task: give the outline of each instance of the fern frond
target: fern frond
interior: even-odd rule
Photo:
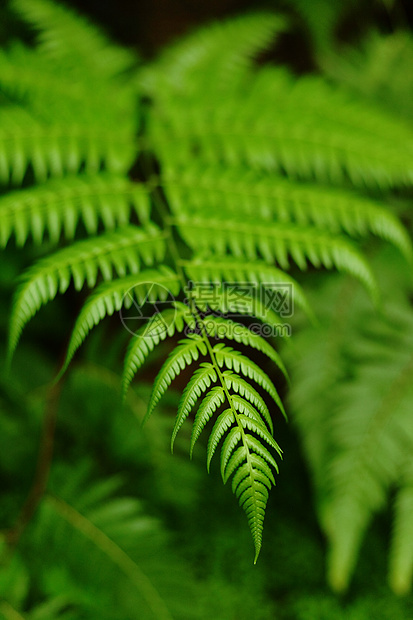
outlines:
[[[413,259],[412,245],[406,230],[390,210],[378,202],[341,189],[328,188],[318,185],[299,183],[272,175],[265,175],[246,169],[214,167],[205,167],[197,163],[182,170],[170,166],[165,173],[166,179],[163,183],[173,210],[178,217],[208,214],[221,218],[223,209],[229,218],[238,218],[242,213],[246,218],[258,217],[264,221],[296,224],[303,227],[314,226],[335,234],[346,231],[350,236],[363,237],[370,233],[394,244],[411,263]]]
[[[225,367],[237,373],[241,372],[244,376],[253,380],[265,390],[273,399],[285,417],[286,417],[285,411],[282,402],[274,385],[268,376],[259,366],[237,351],[230,347],[226,347],[223,343],[218,343],[213,349],[217,362],[220,367]]]
[[[286,19],[274,13],[257,12],[247,15],[243,15],[213,24],[200,29],[168,49],[155,64],[143,73],[141,80],[145,88],[155,96],[163,92],[183,93],[188,97],[209,96],[204,87],[206,79],[212,91],[225,91],[236,86],[248,76],[254,56],[268,47],[278,33],[286,29]],[[198,79],[203,75],[203,80]]]
[[[266,418],[262,416],[260,411],[247,400],[243,398],[238,394],[231,394],[231,400],[233,405],[236,411],[254,420],[266,429],[271,426]],[[240,420],[241,418],[238,416]]]
[[[215,281],[208,281],[204,282],[211,291],[212,295],[205,295],[202,286],[203,282],[194,282],[195,286],[187,288],[188,300],[200,310],[204,312],[210,311],[223,313],[224,315],[230,313],[234,314],[247,315],[248,317],[257,319],[263,323],[273,327],[276,332],[283,327],[283,320],[277,312],[253,291],[242,289],[243,283],[239,283],[235,282],[231,283]],[[227,284],[234,285],[232,291],[230,287],[226,287]]]
[[[306,313],[308,317],[314,320],[314,315],[302,288],[294,278],[284,271],[262,261],[248,261],[239,257],[235,258],[230,256],[195,256],[190,260],[182,260],[181,264],[189,280],[196,283],[203,282],[217,282],[243,283],[253,284],[257,290],[261,288],[268,288],[273,290],[276,285],[288,285],[284,290],[291,305],[295,303]]]
[[[261,256],[266,260],[272,262],[276,259],[285,270],[289,266],[288,255],[290,255],[301,269],[306,269],[308,260],[316,267],[324,266],[329,269],[334,267],[340,271],[345,271],[360,280],[368,290],[373,300],[377,303],[378,291],[374,276],[368,264],[355,247],[343,237],[330,235],[322,231],[295,227],[283,224],[259,224],[254,220],[249,221],[237,219],[208,219],[201,217],[175,219],[179,230],[187,243],[195,250],[216,253],[222,256],[228,249],[234,256],[255,260]]]
[[[258,392],[246,381],[240,376],[229,371],[223,371],[222,375],[226,383],[227,389],[231,389],[252,404],[265,421],[272,432],[273,432],[273,423],[267,406],[264,400]],[[237,399],[233,393],[232,400]]]
[[[223,388],[220,386],[215,386],[210,390],[201,403],[195,417],[192,429],[190,449],[190,456],[192,457],[194,446],[205,426],[212,417],[215,412],[225,401],[225,394]]]
[[[145,420],[149,418],[155,407],[174,379],[185,367],[198,359],[200,355],[206,355],[207,351],[205,343],[201,336],[197,334],[192,335],[181,341],[168,358],[162,367],[155,379],[146,414]]]
[[[135,59],[133,54],[127,50],[111,44],[102,33],[84,18],[77,14],[66,6],[45,0],[12,0],[12,6],[21,17],[38,31],[38,46],[42,52],[50,58],[62,60],[76,68],[81,62],[82,70],[100,78],[112,78],[130,67]]]
[[[63,232],[65,238],[72,240],[81,219],[89,235],[96,234],[100,222],[109,230],[119,226],[127,226],[133,208],[143,223],[149,222],[149,199],[147,190],[141,185],[135,184],[122,177],[101,175],[91,176],[87,175],[50,181],[32,188],[10,192],[0,197],[0,244],[4,247],[13,234],[16,239],[16,243],[20,246],[24,244],[30,234],[36,244],[41,244],[46,229],[52,242],[56,244]]]
[[[65,122],[60,119],[43,123],[20,107],[0,107],[0,182],[6,184],[10,180],[15,185],[20,185],[30,163],[38,181],[44,181],[49,175],[59,177],[66,173],[77,173],[84,162],[87,173],[96,174],[103,165],[110,173],[125,173],[131,165],[136,152],[134,141],[134,123],[127,119],[126,124],[118,121],[114,127],[113,117],[103,123],[89,118],[84,119],[80,118]]]
[[[246,514],[255,546],[255,563],[257,560],[261,546],[263,523],[268,495],[268,490],[274,480],[272,473],[268,474],[268,466],[258,467],[258,473],[254,465],[257,458],[266,460],[278,471],[277,464],[267,449],[260,441],[263,440],[281,456],[281,451],[258,412],[249,402],[237,395],[232,395],[217,386],[205,397],[195,419],[191,444],[191,455],[195,441],[215,410],[227,399],[229,406],[217,418],[210,434],[207,449],[207,468],[209,472],[212,458],[221,440],[225,437],[221,450],[221,472],[224,482],[239,469],[242,469],[233,486],[233,490]]]
[[[65,360],[58,377],[63,374],[77,350],[81,345],[91,329],[99,323],[105,316],[110,315],[124,307],[128,308],[137,301],[139,305],[149,302],[153,303],[159,300],[165,300],[170,293],[177,295],[180,289],[179,276],[166,266],[162,266],[157,270],[147,270],[137,274],[99,285],[83,306],[72,332]]]
[[[9,355],[13,354],[23,329],[26,324],[43,305],[54,299],[58,293],[64,293],[68,288],[72,279],[76,290],[80,290],[86,281],[88,288],[94,288],[100,272],[104,280],[112,280],[114,273],[121,278],[128,273],[136,273],[140,270],[141,260],[147,267],[163,260],[165,252],[164,234],[153,224],[144,230],[130,226],[98,237],[80,241],[49,256],[40,260],[23,275],[22,282],[16,292],[10,323],[9,336]]]
[[[203,362],[195,372],[184,390],[179,404],[175,423],[172,434],[171,443],[171,451],[173,451],[174,442],[177,434],[182,425],[199,398],[205,392],[210,388],[211,384],[217,381],[217,373],[213,366],[210,362]]]
[[[215,423],[208,440],[207,457],[207,468],[209,472],[211,460],[220,441],[224,435],[231,427],[235,421],[235,417],[232,409],[227,409],[219,415]],[[231,447],[231,450],[241,439],[241,431],[236,427],[231,429],[231,431],[228,435],[226,440]]]
[[[413,582],[413,469],[411,459],[402,470],[401,483],[396,498],[394,508],[394,521],[392,541],[390,553],[389,582],[394,592],[399,595],[405,595],[411,590]]]
[[[403,115],[410,121],[412,120],[413,74],[411,59],[413,52],[413,37],[409,31],[398,29],[389,34],[385,34],[373,31],[364,38],[361,49],[352,48],[340,50],[340,54],[330,54],[322,60],[323,70],[334,82],[342,84],[365,97],[369,97],[374,102],[380,101],[380,105],[399,116]]]
[[[261,336],[253,332],[242,324],[223,317],[219,317],[212,315],[208,315],[202,320],[208,335],[218,338],[225,338],[252,347],[268,356],[282,372],[284,376],[288,379],[288,374],[281,358],[272,346]]]
[[[135,333],[134,337],[131,341],[125,360],[122,381],[122,386],[123,394],[125,395],[133,378],[138,370],[143,364],[149,354],[159,342],[174,335],[175,331],[182,332],[186,325],[194,326],[194,320],[187,305],[174,301],[174,307],[155,314],[142,328]]]
[[[295,357],[307,358],[306,366],[313,367],[311,374],[305,372],[302,376],[292,373],[294,389],[294,406],[298,413],[294,416],[301,430],[317,488],[320,520],[329,543],[328,578],[332,587],[339,592],[346,589],[355,566],[362,540],[374,514],[384,507],[391,488],[396,487],[398,493],[403,493],[403,480],[401,472],[406,462],[410,462],[413,448],[413,430],[411,412],[413,394],[411,380],[412,373],[413,317],[409,305],[400,301],[387,309],[387,317],[372,319],[361,306],[355,306],[353,313],[341,326],[336,322],[329,327],[333,334],[321,329],[297,345]],[[400,565],[397,577],[399,585],[407,577],[411,558],[407,539],[402,554],[405,572]],[[351,376],[346,370],[351,361]],[[316,349],[317,342],[326,344]],[[339,312],[343,313],[341,298]],[[398,538],[397,549],[402,544]]]
[[[222,448],[221,455],[222,473],[224,482],[234,474],[233,491],[246,514],[255,545],[255,556],[254,563],[256,563],[261,548],[263,524],[268,496],[268,489],[274,479],[272,473],[267,473],[268,466],[261,467],[261,463],[269,462],[278,472],[277,464],[267,449],[252,435],[248,434],[245,430],[249,425],[255,429],[255,425],[250,425],[251,419],[239,416],[240,420],[240,428],[233,428],[228,435]],[[241,441],[243,445],[236,447]]]
[[[333,88],[320,78],[308,77],[297,80],[283,71],[270,66],[260,70],[244,90],[228,93],[219,107],[204,101],[192,106],[183,96],[178,103],[168,100],[168,106],[159,108],[150,128],[154,146],[162,156],[162,162],[173,161],[180,167],[190,159],[194,148],[206,165],[224,164],[231,166],[245,166],[273,172],[279,170],[286,171],[289,177],[343,183],[348,177],[355,186],[387,187],[402,184],[411,184],[413,176],[413,134],[408,126],[348,93]]]

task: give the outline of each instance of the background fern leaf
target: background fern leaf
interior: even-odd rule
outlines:
[[[265,66],[244,89],[229,89],[225,94],[225,102],[218,108],[208,101],[192,105],[182,97],[176,102],[171,101],[168,93],[158,96],[159,101],[167,99],[168,105],[159,106],[150,128],[153,144],[165,162],[172,161],[182,167],[190,158],[191,149],[195,148],[206,165],[246,166],[258,170],[273,171],[285,171],[289,177],[341,184],[349,177],[354,187],[389,187],[400,184],[409,185],[412,181],[412,132],[410,127],[344,91],[332,88],[326,81],[317,77],[307,77],[297,80],[281,69]]]
[[[277,34],[285,29],[286,21],[282,16],[267,12],[257,12],[249,15],[243,15],[207,26],[190,35],[184,40],[171,47],[148,69],[142,73],[140,80],[146,89],[156,95],[170,91],[192,97],[206,94],[199,79],[201,72],[214,92],[226,89],[230,86],[236,86],[248,77],[254,56],[269,46]],[[233,44],[228,46],[229,38]]]
[[[321,231],[290,226],[282,224],[264,225],[257,224],[255,220],[217,219],[211,220],[199,217],[179,218],[177,222],[180,232],[188,244],[195,249],[215,252],[222,256],[228,249],[233,255],[254,260],[261,257],[270,262],[277,260],[284,269],[289,268],[288,255],[290,254],[300,268],[305,270],[308,260],[316,267],[323,265],[327,268],[335,268],[349,273],[361,281],[366,287],[375,302],[377,302],[378,288],[370,268],[360,253],[343,237],[333,236]]]
[[[45,230],[47,230],[51,241],[56,244],[63,231],[66,238],[73,239],[80,219],[89,235],[96,234],[100,221],[108,230],[120,226],[126,226],[129,222],[132,209],[137,212],[140,221],[147,224],[149,217],[149,201],[147,192],[144,188],[121,177],[80,176],[59,181],[55,180],[33,188],[12,192],[0,197],[0,242],[2,246],[6,245],[11,235],[15,235],[17,244],[22,246],[30,234],[37,245],[42,242]]]
[[[82,62],[82,70],[106,79],[111,78],[130,68],[135,59],[134,55],[125,49],[111,44],[101,32],[85,19],[63,5],[43,0],[13,0],[12,5],[18,14],[38,31],[38,45],[42,52],[50,58],[57,59],[70,59],[71,64],[76,65]]]
[[[394,506],[394,521],[392,542],[390,554],[389,581],[392,588],[398,595],[405,595],[411,590],[413,581],[413,470],[411,461],[410,459],[402,470],[400,489],[398,490]]]
[[[130,166],[136,151],[133,142],[133,126],[114,128],[112,124],[92,124],[88,118],[80,122],[79,118],[70,123],[55,121],[41,122],[19,106],[0,107],[0,181],[7,184],[10,180],[15,185],[21,184],[30,163],[38,180],[43,182],[48,175],[59,177],[66,173],[77,173],[84,162],[87,173],[96,174],[103,165],[109,173],[125,173]]]
[[[216,167],[210,168],[197,164],[183,169],[170,167],[166,173],[167,181],[163,182],[172,208],[177,216],[201,216],[207,212],[220,219],[223,209],[229,218],[238,218],[241,213],[247,218],[257,217],[268,222],[295,223],[301,227],[315,226],[335,234],[345,232],[354,237],[364,237],[370,232],[394,244],[404,255],[410,263],[413,257],[410,237],[398,219],[383,205],[378,202],[342,189],[327,188],[320,185],[301,183],[272,175],[265,175],[246,169]]]

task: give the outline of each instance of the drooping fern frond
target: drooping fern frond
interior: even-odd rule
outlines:
[[[253,332],[245,326],[239,323],[220,316],[209,315],[204,319],[204,323],[206,332],[209,336],[216,337],[226,338],[258,350],[268,356],[281,371],[286,378],[287,372],[280,356],[270,344],[260,335]]]
[[[329,544],[328,567],[329,584],[337,591],[345,590],[353,573],[364,535],[374,515],[386,506],[389,492],[396,491],[393,538],[390,555],[390,584],[397,593],[406,593],[411,585],[413,551],[410,543],[411,523],[409,466],[413,449],[412,402],[412,348],[413,320],[411,309],[400,292],[396,295],[397,285],[390,270],[390,279],[387,283],[390,300],[382,317],[368,318],[366,306],[362,300],[349,294],[351,289],[344,284],[327,289],[330,298],[336,301],[334,312],[337,316],[317,328],[306,330],[298,337],[288,356],[292,380],[292,414],[301,435],[317,495],[319,518]],[[385,274],[387,258],[379,260],[381,271]],[[323,303],[323,291],[319,291],[319,304]]]
[[[347,191],[305,183],[298,183],[272,175],[258,174],[254,171],[232,167],[223,171],[220,167],[212,168],[193,164],[183,171],[170,165],[165,174],[164,188],[167,193],[172,209],[177,216],[201,216],[207,212],[217,218],[224,209],[230,218],[236,218],[241,214],[247,218],[258,217],[263,221],[293,224],[305,227],[312,226],[337,234],[344,232],[351,236],[358,238],[373,234],[394,244],[410,262],[413,258],[410,238],[398,219],[385,206],[374,200]]]
[[[194,319],[190,313],[188,306],[179,302],[175,302],[174,307],[157,313],[139,330],[134,335],[125,358],[122,388],[125,395],[133,378],[136,373],[143,364],[149,354],[160,341],[173,336],[175,332],[182,332],[186,326],[194,327]]]
[[[370,268],[360,253],[343,237],[330,235],[326,232],[282,224],[257,223],[255,219],[211,219],[193,216],[174,220],[180,232],[188,244],[195,249],[207,252],[213,252],[222,257],[228,250],[235,256],[252,260],[262,258],[269,262],[277,261],[285,269],[289,267],[288,255],[290,255],[301,269],[305,269],[308,261],[316,267],[334,268],[346,271],[361,281],[369,291],[373,299],[377,301],[377,286]]]
[[[263,261],[246,261],[238,257],[224,256],[195,256],[192,260],[181,261],[182,266],[189,280],[197,283],[202,282],[209,282],[246,283],[254,285],[258,290],[260,287],[272,289],[278,286],[286,285],[284,290],[292,306],[295,302],[299,308],[303,309],[309,318],[313,318],[313,314],[305,294],[301,286],[294,278],[284,271],[273,266]]]
[[[177,295],[180,289],[179,276],[170,269],[162,265],[158,270],[144,270],[138,275],[133,275],[99,285],[83,306],[72,332],[64,364],[61,373],[65,371],[75,353],[87,336],[90,330],[100,322],[105,316],[109,316],[118,311],[123,307],[128,308],[137,301],[138,307],[146,303],[153,303],[159,300],[165,300],[170,293]]]
[[[43,305],[54,299],[58,293],[62,294],[67,290],[72,280],[76,290],[80,290],[86,281],[88,288],[93,288],[96,284],[99,274],[107,281],[112,280],[114,274],[120,277],[139,272],[142,261],[147,267],[163,260],[165,253],[165,245],[164,234],[156,226],[152,225],[145,230],[130,226],[98,237],[80,241],[49,256],[40,260],[24,274],[22,282],[16,292],[10,323],[9,340],[9,355],[13,354],[22,331],[25,325]]]
[[[194,421],[190,450],[191,456],[196,441],[211,418],[225,401],[229,408],[218,414],[209,438],[207,452],[207,470],[220,441],[224,439],[221,454],[221,474],[225,481],[245,463],[242,475],[234,486],[234,492],[247,515],[255,546],[255,562],[260,551],[265,508],[273,478],[266,471],[266,467],[258,467],[258,475],[254,466],[263,459],[277,469],[276,462],[262,442],[266,443],[281,455],[280,450],[272,435],[273,426],[267,405],[259,394],[239,373],[254,381],[270,395],[285,416],[284,409],[276,388],[263,370],[245,356],[221,343],[212,346],[209,338],[233,339],[248,346],[252,346],[265,353],[284,370],[283,364],[275,352],[270,352],[268,343],[243,325],[211,315],[198,317],[191,329],[199,328],[200,334],[194,331],[174,349],[164,364],[154,382],[146,417],[150,415],[174,379],[190,364],[201,356],[209,356],[210,361],[202,362],[186,386],[179,404],[171,441],[172,450],[178,432],[198,401],[202,399]],[[128,386],[135,368],[129,359],[125,368],[124,385]],[[143,349],[140,343],[132,360],[141,359]],[[159,340],[158,336],[152,340],[151,348]],[[147,346],[145,342],[144,347],[146,353]],[[224,367],[233,371],[228,372]]]

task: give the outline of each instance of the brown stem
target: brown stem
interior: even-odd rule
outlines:
[[[35,513],[45,493],[49,476],[53,455],[54,439],[59,399],[62,387],[62,382],[58,382],[49,389],[45,401],[45,411],[38,458],[33,482],[26,499],[21,509],[14,526],[7,531],[5,536],[7,544],[11,547],[16,546],[23,532]]]

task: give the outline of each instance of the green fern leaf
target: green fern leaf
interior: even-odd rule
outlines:
[[[152,141],[161,158],[162,164],[172,161],[182,168],[190,160],[194,147],[205,166],[223,163],[228,166],[245,167],[272,172],[283,171],[290,177],[339,184],[349,178],[354,186],[389,187],[401,184],[411,185],[413,172],[412,151],[413,137],[410,127],[346,92],[335,89],[322,79],[308,76],[298,80],[282,69],[267,66],[262,68],[244,89],[232,89],[219,107],[203,100],[194,105],[190,98],[180,97],[179,101],[168,100],[168,106],[159,106],[150,128]],[[168,92],[158,99],[168,97]]]
[[[159,299],[165,300],[170,291],[174,296],[178,294],[180,287],[178,275],[168,268],[160,266],[159,270],[147,270],[138,275],[134,275],[110,282],[104,283],[97,287],[95,291],[85,303],[74,326],[63,366],[60,372],[59,377],[64,373],[75,353],[84,341],[90,330],[100,322],[106,315],[110,315],[124,307],[130,307],[136,298],[140,306],[148,301],[153,303]]]
[[[275,480],[272,472],[267,460],[255,452],[250,452],[250,460],[255,470],[259,471],[264,474],[269,481],[275,486]],[[235,480],[242,479],[243,475],[239,470],[246,471],[239,466],[242,462],[241,454],[244,449],[239,447],[240,453],[234,457],[224,470],[223,480],[225,485],[236,469],[238,471],[234,475],[233,484],[236,485]],[[246,468],[248,474],[248,464]],[[238,479],[236,477],[238,473]],[[274,468],[278,471],[276,467]]]
[[[69,178],[59,181],[51,181],[33,188],[12,192],[0,197],[0,244],[4,247],[13,233],[19,246],[23,245],[30,234],[37,245],[42,242],[45,230],[47,230],[52,242],[57,244],[63,229],[65,238],[70,239],[74,237],[80,218],[89,235],[96,234],[100,221],[107,230],[120,226],[126,226],[129,222],[132,206],[143,223],[149,223],[149,201],[147,192],[144,188],[121,177],[113,177],[101,175]]]
[[[250,15],[244,15],[204,27],[167,50],[161,58],[141,76],[141,81],[147,90],[156,96],[162,93],[184,94],[191,97],[207,94],[199,78],[201,74],[209,81],[212,92],[227,90],[248,78],[254,56],[269,45],[277,33],[285,29],[286,23],[284,18],[273,13],[258,12]],[[227,45],[230,39],[232,45]]]
[[[196,442],[205,426],[212,417],[215,412],[225,401],[225,394],[223,388],[220,386],[215,386],[207,394],[202,401],[196,414],[192,429],[190,449],[190,456],[192,457],[194,447]]]
[[[390,584],[394,592],[399,595],[406,595],[411,590],[413,581],[413,468],[410,460],[405,468],[401,480],[401,487],[397,493],[394,509],[394,522],[392,542],[390,556],[389,579]]]
[[[97,174],[103,165],[109,173],[125,173],[131,165],[136,152],[133,142],[134,128],[133,124],[114,126],[110,124],[93,122],[89,119],[74,119],[67,123],[61,120],[41,122],[25,110],[17,106],[0,107],[0,182],[6,184],[10,180],[15,185],[21,185],[28,166],[32,165],[37,180],[45,181],[48,175],[60,177],[65,173],[77,173],[84,162],[87,174]]]
[[[240,429],[237,425],[231,429],[224,441],[221,451],[221,457],[220,455],[221,463],[221,476],[224,477],[224,473],[229,460],[233,452],[237,445],[241,441],[242,435]]]
[[[134,60],[132,53],[115,45],[111,45],[101,32],[85,19],[64,6],[45,0],[13,0],[12,5],[18,14],[39,31],[38,38],[39,47],[44,54],[50,58],[68,61],[75,67],[82,62],[82,70],[100,78],[110,78],[129,68]]]
[[[301,270],[306,268],[308,260],[316,267],[324,266],[329,269],[334,267],[350,274],[360,280],[368,290],[373,300],[377,303],[378,291],[374,276],[362,255],[343,237],[332,236],[322,231],[307,229],[280,224],[257,224],[256,220],[249,221],[233,219],[209,219],[198,217],[178,218],[176,222],[180,232],[188,244],[194,249],[209,252],[216,252],[221,256],[228,250],[235,256],[256,260],[260,255],[266,260],[271,262],[277,260],[284,269],[289,268],[288,255],[290,254]]]
[[[235,417],[232,409],[228,409],[219,415],[211,432],[208,443],[207,454],[207,468],[209,473],[211,460],[216,449],[221,439],[235,421]],[[228,436],[231,436],[231,433],[235,433],[237,437],[237,441],[241,441],[241,433],[239,428],[233,428]]]
[[[67,290],[72,279],[76,290],[80,290],[86,281],[88,287],[93,288],[100,272],[104,280],[111,280],[114,272],[120,277],[125,276],[127,272],[134,273],[139,272],[141,259],[148,266],[163,259],[165,252],[164,234],[155,226],[151,225],[145,231],[131,226],[117,231],[76,243],[40,260],[24,274],[22,283],[16,292],[10,323],[9,338],[9,358],[13,354],[23,329],[26,324],[43,305],[52,300],[59,293],[63,293]]]
[[[274,290],[274,285],[288,285],[285,289],[290,304],[296,303],[298,307],[302,308],[309,318],[314,320],[314,315],[302,288],[296,280],[284,271],[261,261],[246,261],[239,257],[235,258],[230,256],[212,257],[195,256],[192,260],[180,261],[189,279],[195,283],[204,282],[236,282],[253,284],[257,290],[268,287]]]
[[[197,401],[201,396],[217,379],[217,374],[212,364],[204,361],[196,371],[183,392],[182,397],[178,406],[178,410],[176,420],[172,434],[171,443],[171,451],[173,451],[173,447],[176,436],[179,430],[192,409],[195,405]]]
[[[220,367],[226,366],[229,370],[233,370],[237,373],[241,371],[243,375],[253,380],[269,393],[285,417],[286,417],[285,411],[282,402],[274,385],[266,373],[259,368],[259,366],[237,351],[220,343],[213,348],[217,362]]]
[[[198,163],[181,170],[168,170],[166,187],[172,208],[177,216],[202,216],[207,212],[214,218],[220,218],[224,209],[228,218],[239,218],[240,213],[249,219],[258,217],[262,220],[287,224],[296,224],[301,227],[315,226],[335,234],[345,232],[351,236],[360,237],[371,233],[394,244],[411,263],[413,258],[412,245],[407,232],[396,217],[385,207],[378,202],[341,189],[328,188],[318,185],[298,183],[272,175],[259,175],[255,171],[232,168],[206,168]]]
[[[206,355],[207,351],[204,340],[198,334],[194,334],[184,340],[180,341],[178,345],[170,355],[159,372],[155,380],[149,402],[145,420],[149,418],[155,407],[174,379],[188,365],[199,358],[199,355]]]
[[[241,468],[243,472],[238,475],[237,483],[233,485],[234,491],[240,505],[246,514],[255,546],[255,554],[254,563],[256,563],[261,548],[263,524],[268,493],[267,485],[271,484],[272,473],[266,480],[267,486],[262,481],[265,474],[260,467],[259,474],[255,477],[254,456],[253,451],[259,450],[259,454],[263,455],[277,470],[277,465],[266,448],[257,440],[252,435],[246,434],[238,428],[234,428],[229,434],[223,447],[221,459],[226,465],[222,469],[222,474],[225,482],[235,472],[235,476]],[[234,451],[232,450],[241,439],[243,444]]]
[[[250,402],[261,415],[267,424],[271,432],[273,432],[273,423],[267,406],[263,399],[257,391],[246,381],[240,376],[229,371],[223,371],[222,375],[226,382],[227,389],[232,389],[242,397]],[[234,394],[232,396],[233,401],[237,400]]]
[[[123,396],[125,396],[131,382],[137,371],[143,364],[149,354],[159,342],[174,335],[175,331],[182,332],[185,326],[189,324],[193,327],[193,319],[189,312],[189,308],[184,304],[174,301],[174,307],[154,315],[141,329],[137,331],[130,345],[125,359],[122,383]]]
[[[210,311],[219,312],[225,314],[229,313],[246,315],[250,318],[256,318],[264,324],[268,325],[273,328],[275,334],[283,336],[290,335],[290,331],[288,327],[283,324],[283,319],[263,300],[258,296],[244,289],[240,296],[240,292],[243,283],[234,285],[227,290],[220,282],[206,282],[207,288],[212,292],[212,296],[204,295],[203,282],[194,282],[195,286],[187,289],[189,303],[195,304],[198,309],[204,312]]]
[[[266,473],[256,467],[254,469],[254,477],[263,484],[270,490],[274,484],[275,486],[275,480],[271,470],[263,460],[263,462],[265,467],[267,468]],[[246,463],[240,467],[234,475],[232,481],[232,490],[234,495],[238,486],[245,481],[249,473],[249,468],[247,463]],[[226,467],[226,463],[224,466],[224,472]],[[257,456],[256,454],[251,456]]]
[[[241,407],[246,415],[240,413],[237,417],[237,420],[239,420],[244,428],[256,433],[260,437],[266,441],[272,448],[278,452],[279,456],[282,456],[282,451],[257,414],[252,406],[246,401],[241,404],[239,399],[235,407],[240,411]]]
[[[235,341],[259,350],[270,358],[282,372],[288,380],[288,375],[280,356],[267,341],[258,334],[254,333],[244,325],[223,317],[217,317],[213,315],[209,315],[202,320],[208,335],[220,338],[224,338]]]

